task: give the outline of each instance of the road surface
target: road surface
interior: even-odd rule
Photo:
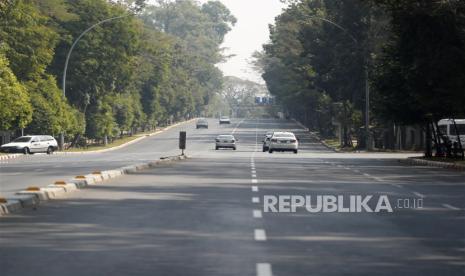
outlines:
[[[16,183],[66,176],[99,169],[113,168],[176,153],[178,130],[185,129],[189,133],[188,152],[190,159],[125,176],[78,192],[66,200],[49,202],[36,210],[0,218],[0,270],[2,275],[264,275],[465,275],[465,174],[444,169],[402,165],[395,159],[402,155],[369,153],[352,154],[334,153],[309,138],[305,132],[293,122],[267,119],[234,120],[230,126],[220,126],[212,119],[208,130],[195,130],[191,123],[116,151],[92,155],[68,156],[34,156],[9,162],[2,170],[2,177]],[[303,207],[292,213],[264,213],[264,197],[299,196],[333,195],[347,197],[354,195],[379,197],[385,195],[393,202],[393,212],[331,212],[310,213]],[[260,143],[263,133],[268,129],[296,131],[302,143],[300,153],[262,153]],[[238,150],[214,150],[213,140],[216,134],[232,133],[240,140]],[[412,203],[420,199],[424,208],[398,208],[398,199]],[[52,166],[54,170],[34,172]],[[11,185],[3,189],[11,191],[17,186]],[[17,172],[25,175],[12,175]]]

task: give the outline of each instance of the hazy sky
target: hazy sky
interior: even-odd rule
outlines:
[[[222,46],[228,48],[226,54],[232,54],[236,55],[223,64],[219,64],[219,68],[223,71],[225,75],[231,75],[259,82],[263,82],[262,77],[249,66],[249,61],[253,52],[262,49],[262,44],[266,43],[269,39],[269,32],[268,25],[274,23],[274,17],[280,14],[284,5],[278,0],[220,0],[223,4],[229,8],[238,21],[230,33],[228,33]]]
[[[236,55],[230,59],[225,63],[217,65],[227,76],[231,75],[246,79],[263,83],[262,77],[249,66],[249,61],[253,52],[262,49],[262,44],[266,43],[269,39],[269,34],[268,25],[274,23],[274,17],[280,14],[285,5],[278,0],[218,0],[226,6],[238,20],[232,31],[227,34],[225,41],[222,47],[228,48],[225,55]],[[201,3],[208,2],[208,0],[200,0]]]

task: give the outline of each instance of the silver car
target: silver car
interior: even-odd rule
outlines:
[[[196,129],[203,128],[209,129],[208,128],[208,121],[206,119],[202,118],[201,118],[197,120],[196,125]]]
[[[271,138],[268,151],[269,153],[273,153],[275,151],[292,151],[296,154],[298,153],[298,149],[299,145],[298,140],[292,132],[274,132],[272,137]]]
[[[267,131],[265,134],[264,138],[262,142],[263,142],[262,149],[263,152],[265,152],[269,150],[269,146],[271,138],[272,137],[274,132],[272,131]]]
[[[217,150],[221,148],[230,148],[234,150],[238,149],[237,148],[236,145],[237,139],[232,135],[218,135],[215,140],[215,149]]]

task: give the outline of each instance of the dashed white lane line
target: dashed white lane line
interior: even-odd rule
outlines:
[[[257,241],[266,241],[267,239],[265,230],[261,229],[255,229],[254,234],[254,239]]]
[[[260,203],[260,198],[258,197],[252,197],[252,202],[255,203]]]
[[[448,209],[453,210],[461,210],[460,208],[447,204],[442,204],[442,206]]]
[[[425,197],[423,194],[416,192],[414,192],[412,193],[418,197],[423,197],[421,198]]]
[[[260,210],[253,210],[253,217],[256,218],[262,218],[262,211]]]
[[[252,186],[252,191],[254,192],[258,192],[258,186]]]
[[[239,122],[238,122],[234,129],[232,130],[231,134],[234,134],[240,125],[245,119],[243,119]]]
[[[354,169],[353,172],[358,173],[360,173],[360,171],[356,169]]]
[[[345,170],[350,170],[352,169],[348,167],[344,167]]]
[[[251,178],[256,178],[258,176],[255,174],[250,175],[253,177]]]
[[[256,174],[256,170],[252,170],[251,172],[252,174]]]
[[[252,179],[251,182],[254,183],[258,183],[257,179]]]
[[[272,272],[271,265],[268,263],[257,263],[256,266],[256,270],[257,276],[272,276]]]
[[[372,176],[366,173],[363,173],[363,175],[367,177],[371,177]]]
[[[35,173],[36,172],[44,171],[46,169],[42,169],[40,168],[38,169],[34,169]]]
[[[403,188],[401,185],[397,184],[391,184],[391,185],[396,187],[399,188]]]

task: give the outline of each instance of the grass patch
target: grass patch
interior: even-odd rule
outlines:
[[[454,159],[442,157],[432,157],[428,158],[422,157],[422,159],[432,161],[444,162],[449,163],[453,163],[463,165],[465,165],[465,160],[458,159]]]
[[[90,145],[86,148],[73,148],[65,150],[64,152],[80,152],[93,151],[107,149],[119,146],[126,143],[136,139],[142,136],[144,136],[145,135],[140,133],[132,136],[128,136],[114,140],[113,142],[108,144],[107,146],[100,144]]]

